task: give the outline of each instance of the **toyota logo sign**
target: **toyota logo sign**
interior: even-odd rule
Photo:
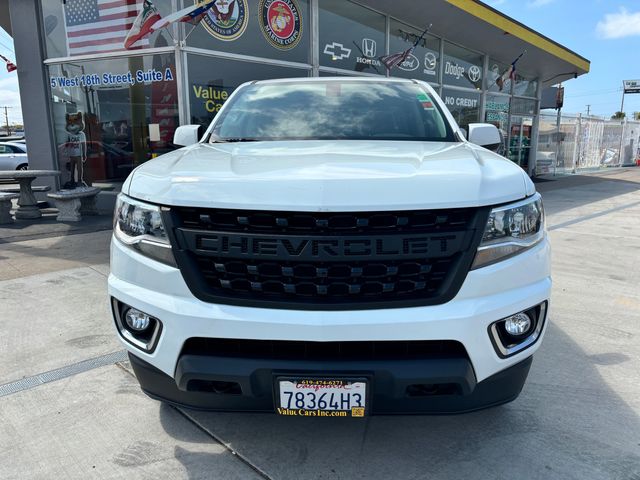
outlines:
[[[477,66],[474,65],[469,68],[468,72],[468,76],[471,81],[475,83],[479,81],[481,77],[481,69]]]

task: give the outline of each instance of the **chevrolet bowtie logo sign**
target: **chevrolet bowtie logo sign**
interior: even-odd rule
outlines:
[[[326,44],[323,53],[329,55],[331,55],[333,60],[340,60],[344,59],[349,58],[351,53],[351,49],[345,48],[343,44],[335,42],[331,44]]]

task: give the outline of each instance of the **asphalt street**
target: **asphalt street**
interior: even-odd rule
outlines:
[[[470,414],[454,416],[396,416],[355,419],[282,417],[266,414],[205,413],[164,406],[142,394],[117,341],[108,309],[106,287],[110,230],[60,230],[48,235],[25,224],[0,229],[0,479],[83,479],[92,478],[253,479],[593,479],[640,480],[640,167],[543,181],[536,186],[542,192],[553,249],[554,282],[549,329],[520,398],[508,405]]]

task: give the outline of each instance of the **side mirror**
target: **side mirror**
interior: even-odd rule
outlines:
[[[468,125],[469,132],[468,139],[471,143],[493,150],[497,149],[502,141],[500,133],[497,127],[491,124],[481,123],[472,123]]]
[[[186,125],[184,126],[180,126],[175,130],[173,142],[175,145],[182,146],[187,146],[192,145],[198,143],[199,139],[199,133],[200,125]]]

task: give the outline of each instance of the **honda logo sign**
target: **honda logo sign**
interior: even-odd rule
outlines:
[[[362,51],[363,55],[370,58],[374,58],[376,55],[377,45],[375,40],[367,38],[362,39]]]

